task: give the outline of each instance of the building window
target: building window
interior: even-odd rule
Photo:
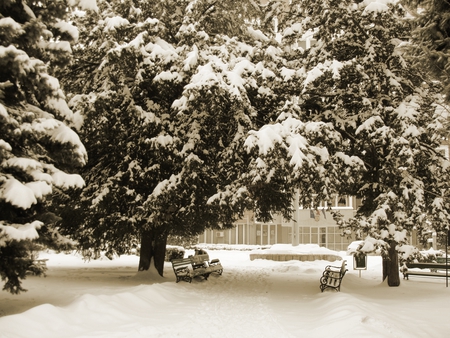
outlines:
[[[352,208],[352,199],[350,196],[344,195],[342,196],[336,196],[334,201],[334,205],[332,205],[332,207],[339,208]]]
[[[347,196],[338,196],[337,199],[337,207],[344,207],[348,206],[347,200]]]

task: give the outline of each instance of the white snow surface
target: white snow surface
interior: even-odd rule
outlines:
[[[97,11],[98,9],[97,5],[96,0],[69,0],[69,5],[72,6],[78,6],[83,10],[90,10]]]
[[[331,290],[320,293],[319,280],[326,265],[340,265],[340,262],[316,261],[293,261],[249,260],[250,246],[224,245],[215,250],[206,247],[211,259],[219,258],[224,268],[223,276],[211,275],[208,280],[194,279],[192,283],[182,282],[176,283],[170,262],[165,264],[165,277],[161,278],[153,271],[136,273],[139,257],[133,255],[120,257],[111,261],[107,259],[85,262],[76,254],[41,253],[40,258],[48,258],[47,278],[28,276],[22,285],[30,291],[17,295],[0,292],[0,338],[28,337],[218,337],[404,337],[444,337],[448,335],[446,306],[450,301],[450,293],[444,278],[417,277],[402,281],[400,287],[389,287],[381,281],[381,256],[368,256],[368,270],[354,271],[352,257],[338,252],[347,262],[348,271],[342,282],[341,293]],[[308,251],[308,246],[300,245],[296,247],[284,247],[289,251]],[[193,254],[193,250],[186,250],[185,256]]]
[[[383,12],[389,10],[388,4],[394,4],[398,3],[398,0],[364,0],[360,5],[365,7],[365,8],[363,12],[363,15],[367,15],[368,13],[377,12]]]

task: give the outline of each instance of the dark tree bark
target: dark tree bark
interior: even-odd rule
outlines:
[[[392,287],[400,285],[400,274],[399,269],[398,252],[396,251],[396,247],[397,243],[394,241],[390,241],[389,244],[388,257],[383,257],[383,282],[387,278],[388,285]]]
[[[153,259],[154,265],[159,274],[159,275],[163,276],[164,264],[166,248],[167,239],[168,235],[166,231],[162,231],[158,229],[142,230],[141,237],[140,258],[139,262],[139,266],[138,271],[144,271],[149,270],[152,259]]]

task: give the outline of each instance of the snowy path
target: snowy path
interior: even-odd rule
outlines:
[[[270,290],[269,275],[265,270],[248,268],[242,269],[229,269],[220,277],[212,275],[207,282],[195,286],[200,302],[197,311],[193,316],[193,320],[198,323],[199,335],[203,332],[208,336],[213,336],[220,332],[220,337],[239,337],[242,332],[252,332],[251,337],[291,337],[278,323],[275,315],[270,308],[270,298],[268,294]]]
[[[190,283],[182,282],[176,283],[170,263],[165,266],[165,279],[146,273],[136,274],[137,257],[123,257],[116,261],[82,263],[74,257],[54,255],[51,259],[47,278],[29,277],[25,286],[31,291],[18,296],[0,293],[0,314],[19,313],[0,317],[0,338],[31,338],[128,337],[132,338],[183,337],[241,338],[264,337],[346,337],[396,337],[400,338],[423,337],[441,338],[448,335],[446,307],[450,301],[450,291],[442,279],[419,278],[403,282],[399,288],[389,288],[380,281],[380,257],[369,257],[370,270],[364,272],[361,279],[350,264],[340,293],[332,291],[320,293],[319,278],[327,261],[304,262],[279,262],[259,260],[250,261],[247,252],[225,251],[211,251],[210,258],[220,258],[225,270],[222,276],[213,275],[206,281],[199,279]]]
[[[222,276],[211,275],[207,282],[199,278],[189,284],[185,282],[175,283],[167,270],[167,283],[131,287],[128,292],[100,295],[84,294],[68,306],[58,307],[47,304],[36,307],[22,314],[2,318],[16,323],[12,326],[20,328],[20,336],[15,332],[10,332],[11,337],[165,337],[239,337],[244,332],[252,332],[246,337],[294,337],[285,331],[277,321],[277,315],[270,310],[270,290],[269,273],[259,268],[228,268]],[[23,326],[25,321],[34,331],[27,331]],[[7,332],[2,332],[0,337],[10,337]],[[72,332],[65,335],[61,335],[62,332]],[[53,319],[47,318],[50,313]],[[39,326],[39,331],[34,330]]]

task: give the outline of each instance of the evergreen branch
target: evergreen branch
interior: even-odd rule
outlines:
[[[208,12],[216,5],[217,1],[214,2],[205,8],[201,14],[200,15],[198,19],[199,23],[201,20],[207,13]]]

